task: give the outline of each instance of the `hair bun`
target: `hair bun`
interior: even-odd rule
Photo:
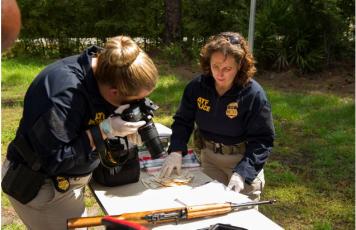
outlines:
[[[132,64],[135,61],[141,50],[139,46],[130,38],[125,36],[119,36],[108,40],[105,46],[105,50],[103,54],[105,55],[110,65],[121,67],[128,66]]]

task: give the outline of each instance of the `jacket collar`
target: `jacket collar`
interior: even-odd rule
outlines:
[[[102,48],[97,46],[91,46],[82,53],[79,57],[78,61],[82,67],[84,76],[85,87],[86,87],[91,99],[94,104],[102,104],[112,113],[116,108],[116,107],[107,102],[101,95],[98,86],[98,84],[94,76],[94,74],[91,65],[92,57],[101,50],[102,50]]]
[[[200,77],[199,81],[200,81],[202,85],[210,91],[216,94],[217,94],[215,87],[215,83],[214,78],[210,75],[206,75],[202,74]],[[246,89],[249,88],[251,83],[248,83],[246,87],[243,87],[235,84],[222,96],[236,96]]]
[[[99,47],[94,45],[88,48],[79,56],[79,60],[78,60],[82,67],[84,72],[84,75],[93,75],[92,68],[91,69],[91,64],[92,56],[94,55],[103,49],[104,48]]]

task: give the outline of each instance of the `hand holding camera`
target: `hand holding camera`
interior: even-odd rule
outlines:
[[[111,116],[106,119],[100,123],[100,127],[103,132],[110,138],[114,137],[115,136],[124,137],[131,134],[137,133],[138,129],[142,126],[146,124],[146,121],[142,120],[138,121],[126,121],[121,118],[121,116]],[[129,109],[130,105],[128,104],[124,104],[126,105],[122,105],[115,110],[115,114],[121,115],[124,110]]]
[[[130,152],[128,149],[128,142],[137,145],[141,145],[144,143],[153,159],[159,158],[165,152],[159,137],[158,132],[152,120],[153,116],[153,111],[159,107],[147,98],[145,98],[129,104],[122,105],[115,110],[113,115],[102,121],[99,125],[102,131],[107,135],[105,151],[99,151],[99,154],[102,165],[110,170],[110,172],[118,172],[130,157]],[[126,141],[126,148],[117,137],[128,137],[126,138],[120,138]]]
[[[144,125],[140,126],[137,130],[141,140],[145,145],[150,154],[153,159],[159,158],[165,152],[161,143],[158,132],[152,119],[154,115],[153,112],[158,109],[158,106],[152,102],[149,98],[144,98],[142,99],[131,103],[129,107],[124,107],[121,114],[118,109],[118,112],[123,120],[132,123],[137,123],[141,121],[145,121]],[[129,141],[133,143],[137,143],[140,141],[134,136],[135,132],[133,135],[128,136]]]

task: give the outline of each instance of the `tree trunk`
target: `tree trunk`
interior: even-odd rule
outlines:
[[[179,41],[181,38],[181,0],[165,0],[165,27],[163,39],[164,44],[169,44],[172,42]]]

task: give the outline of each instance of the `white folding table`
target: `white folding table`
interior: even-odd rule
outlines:
[[[184,207],[188,204],[183,199],[188,198],[193,201],[200,199],[208,194],[200,194],[200,189],[204,184],[217,186],[215,185],[206,183],[218,183],[207,176],[199,170],[190,171],[194,176],[192,186],[186,186],[170,187],[158,189],[148,189],[142,184],[141,179],[139,182],[115,187],[106,187],[99,184],[92,180],[89,186],[106,215],[118,215],[124,213],[163,209],[177,207]],[[181,230],[200,229],[208,227],[217,223],[228,224],[252,230],[268,229],[279,230],[283,228],[271,220],[255,209],[248,209],[246,210],[236,211],[223,215],[197,219],[183,220],[176,223],[155,224],[148,227],[157,230],[165,229],[174,230]],[[212,199],[222,195],[208,189],[203,192],[211,194]],[[149,176],[146,172],[141,172],[140,178]],[[182,199],[175,199],[178,197],[184,198]]]

